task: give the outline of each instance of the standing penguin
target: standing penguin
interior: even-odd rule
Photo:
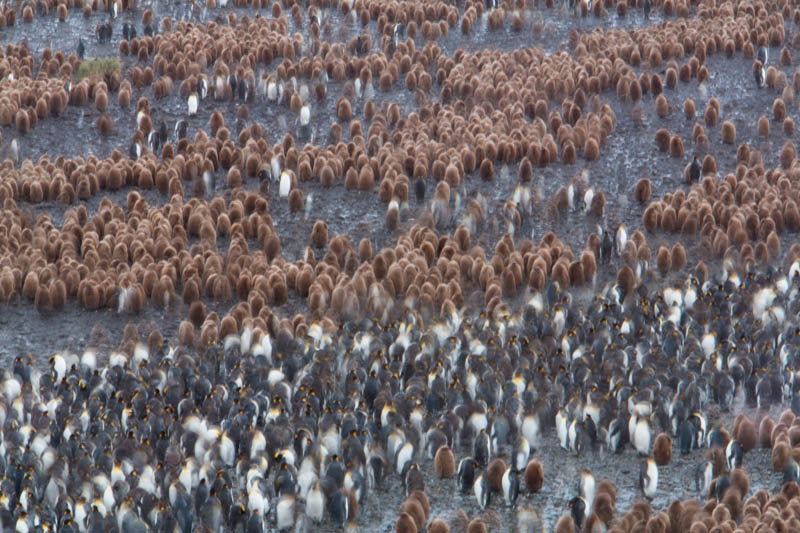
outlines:
[[[328,510],[334,524],[341,527],[350,519],[350,502],[347,493],[342,490],[337,490],[331,498],[328,504]]]
[[[475,470],[479,464],[471,457],[466,457],[460,461],[457,474],[458,484],[464,494],[468,491],[470,486],[472,486],[475,479]]]
[[[643,495],[648,499],[652,499],[656,493],[658,481],[658,468],[655,461],[652,457],[649,457],[642,462],[640,472],[640,485]]]
[[[753,68],[754,77],[756,82],[756,84],[759,89],[763,88],[766,80],[765,68],[763,64],[756,63]]]
[[[189,95],[187,99],[187,111],[189,116],[193,116],[197,114],[199,98],[196,92],[192,91]]]
[[[651,429],[649,419],[645,417],[636,417],[636,414],[631,416],[636,418],[635,423],[633,426],[634,430],[631,439],[632,443],[640,456],[645,456],[650,453],[651,433]]]
[[[568,504],[570,509],[570,513],[574,522],[577,527],[576,531],[581,531],[581,527],[588,516],[588,507],[584,498],[577,496],[570,500]]]
[[[485,472],[478,476],[473,485],[473,489],[476,499],[481,510],[485,510],[488,507],[490,499],[490,488],[488,478]]]
[[[486,466],[492,454],[492,447],[489,435],[484,428],[476,436],[473,445],[473,456],[480,466]]]
[[[566,409],[562,409],[557,412],[555,416],[555,424],[560,445],[562,449],[569,451],[568,438],[568,433],[569,421]]]
[[[628,237],[625,224],[623,223],[618,226],[618,227],[615,233],[615,249],[617,256],[621,256],[621,254],[625,248],[625,246],[627,243]]]
[[[415,193],[416,199],[418,203],[422,203],[424,200],[426,191],[426,187],[424,179],[420,178],[416,178],[414,186],[415,186]]]
[[[277,503],[276,512],[276,526],[279,531],[283,531],[291,528],[295,522],[294,516],[295,506],[295,498],[293,494],[283,494]]]
[[[512,507],[515,505],[519,492],[519,486],[520,472],[516,468],[513,462],[505,471],[502,480],[502,484],[504,500],[507,507]]]
[[[692,162],[690,166],[689,172],[690,182],[698,182],[701,176],[701,172],[702,168],[697,156],[695,155]]]
[[[569,425],[567,434],[569,451],[575,452],[578,456],[584,450],[586,438],[585,432],[583,424],[576,419],[573,419]]]
[[[587,517],[591,513],[596,493],[596,481],[592,472],[586,469],[581,469],[580,473],[579,488],[579,493],[585,502],[586,504],[586,513]]]
[[[311,111],[309,103],[305,103],[301,108],[298,118],[299,130],[302,139],[307,139],[310,137],[310,129]]]
[[[758,60],[765,68],[768,63],[768,57],[769,53],[768,48],[764,46],[760,46],[758,50],[757,57]]]
[[[699,464],[695,472],[695,481],[696,489],[699,495],[705,495],[708,491],[713,478],[713,463],[710,461],[705,461]]]
[[[187,137],[188,129],[188,122],[185,120],[178,120],[175,125],[174,132],[174,137],[176,142]]]
[[[698,447],[696,433],[694,426],[687,418],[680,423],[678,434],[681,455],[689,454],[691,450]]]
[[[281,198],[288,197],[291,189],[291,177],[289,173],[285,170],[280,173],[279,190],[279,195]]]
[[[607,230],[604,230],[602,235],[601,254],[601,258],[602,262],[606,264],[610,262],[611,257],[613,248],[613,243],[609,233]]]
[[[512,462],[516,470],[523,471],[527,466],[530,455],[530,445],[528,440],[524,437],[520,436],[517,441],[515,447],[515,454]]]
[[[741,467],[743,458],[743,449],[739,441],[735,440],[731,440],[726,447],[725,453],[728,470],[732,472],[735,469]]]

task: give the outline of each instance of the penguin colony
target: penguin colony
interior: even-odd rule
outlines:
[[[390,522],[400,532],[539,530],[544,520],[527,506],[559,469],[535,454],[545,442],[558,443],[567,462],[621,453],[633,460],[640,501],[618,511],[615,484],[581,468],[555,531],[800,531],[800,376],[800,244],[800,179],[791,109],[800,74],[787,78],[792,59],[786,29],[800,20],[800,11],[786,2],[589,1],[416,2],[209,0],[179,8],[120,0],[2,3],[0,27],[82,17],[96,21],[94,35],[32,51],[27,41],[7,44],[0,54],[0,158],[0,308],[29,306],[54,319],[67,306],[114,314],[127,323],[120,344],[52,354],[13,354],[2,374],[0,397],[0,522],[4,531],[247,531],[312,531],[321,527],[370,530],[358,514],[399,481],[404,498]],[[712,96],[688,139],[659,126],[654,149],[685,162],[683,187],[668,192],[656,178],[633,179],[621,193],[638,201],[641,227],[610,222],[605,192],[591,184],[591,165],[613,143],[618,120],[607,99],[631,103],[634,123],[652,106],[657,122],[675,114],[675,86],[710,80],[708,58],[723,54],[753,62],[743,90],[780,92],[758,121],[757,135],[770,138],[770,119],[787,137],[776,154],[761,154]],[[126,139],[107,157],[26,157],[26,143],[41,121],[58,121],[75,108],[93,118],[98,136]],[[601,30],[569,32],[567,54],[522,47],[511,52],[442,50],[449,33],[505,32],[538,38],[548,31],[542,13],[575,21],[592,16]],[[316,214],[328,188],[377,195],[391,244],[366,237],[356,243]],[[690,478],[698,497],[651,509],[659,490],[659,472],[675,453],[698,458]],[[747,453],[766,448],[783,486],[750,490]],[[597,226],[577,253],[557,235],[558,222],[580,217]],[[463,510],[438,509],[424,468],[472,503]],[[80,63],[96,53],[117,55],[123,70],[77,80]],[[310,235],[286,235],[272,217],[280,209],[309,222]],[[732,428],[707,416],[708,408],[741,402],[756,415],[734,414]],[[136,322],[149,311],[177,318],[172,338]],[[565,170],[551,197],[544,194],[539,173],[580,161],[585,171]],[[268,105],[285,115],[281,132],[250,118],[251,111]],[[716,138],[736,147],[735,158],[718,162],[708,148]],[[602,27],[611,16],[640,19],[645,31]],[[513,192],[499,199],[472,186],[509,183]],[[323,132],[316,124],[330,102],[335,124]],[[531,227],[544,218],[556,228],[536,240]],[[57,205],[62,216],[31,215],[31,207]],[[305,242],[297,257],[282,252],[287,238]],[[410,110],[391,101],[394,90],[412,94]],[[120,112],[136,118],[131,132],[113,122]],[[160,106],[167,99],[181,103],[178,119]],[[695,120],[695,102],[687,98],[683,115]],[[788,405],[775,421],[767,411]],[[500,515],[510,508],[514,526]]]

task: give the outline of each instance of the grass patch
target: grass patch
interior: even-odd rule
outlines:
[[[95,58],[87,60],[81,62],[77,72],[77,80],[80,81],[88,77],[96,77],[105,80],[107,84],[113,74],[120,72],[120,59],[113,57],[105,57],[103,58]]]

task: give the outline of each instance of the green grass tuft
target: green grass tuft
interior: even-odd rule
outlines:
[[[79,81],[92,76],[100,78],[107,82],[114,73],[120,72],[120,59],[113,57],[105,57],[101,58],[95,58],[87,60],[81,62],[77,72],[77,80]]]

